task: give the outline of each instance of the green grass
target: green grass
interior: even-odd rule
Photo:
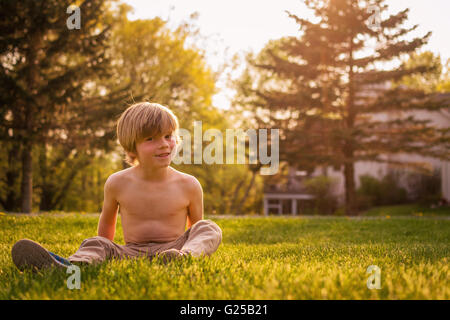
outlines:
[[[431,208],[426,206],[422,206],[415,204],[407,204],[405,205],[384,206],[376,207],[372,208],[363,213],[364,216],[416,216],[427,216],[431,217],[438,216],[450,216],[450,207],[443,207]]]
[[[4,215],[0,217],[0,299],[450,299],[449,268],[450,220],[434,218],[390,218],[350,219],[345,217],[337,218],[253,218],[213,219],[223,230],[223,242],[215,254],[206,258],[171,262],[167,266],[158,261],[150,262],[144,259],[112,261],[95,266],[81,267],[81,290],[69,290],[65,284],[69,275],[57,270],[49,270],[35,274],[27,271],[22,273],[15,268],[10,255],[11,246],[20,238],[28,238],[39,242],[52,251],[67,257],[75,252],[83,240],[96,234],[98,217],[75,214],[63,215],[49,214],[31,217]],[[369,290],[366,284],[369,276],[366,271],[369,265],[378,265],[381,270],[381,290]],[[115,242],[123,244],[122,229],[119,221]]]

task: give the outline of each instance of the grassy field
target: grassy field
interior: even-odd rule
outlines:
[[[445,216],[450,217],[450,207],[441,207],[431,208],[427,206],[422,206],[414,204],[407,204],[405,205],[381,206],[372,208],[363,213],[364,216],[405,216],[430,217]]]
[[[76,214],[46,214],[37,216],[0,215],[0,299],[450,299],[449,268],[450,220],[440,217],[378,217],[350,219],[345,217],[333,218],[303,218],[299,217],[239,218],[226,219],[212,218],[223,230],[223,242],[216,253],[211,257],[172,262],[166,265],[159,261],[150,262],[144,259],[112,261],[96,266],[81,267],[81,289],[68,290],[66,283],[68,276],[64,271],[50,270],[35,274],[28,272],[21,273],[15,268],[10,255],[11,246],[20,238],[28,238],[39,242],[55,253],[68,256],[75,252],[83,239],[96,235],[98,216]],[[368,290],[366,269],[371,265],[377,265],[381,270],[381,289]],[[122,229],[119,221],[115,241],[123,245]]]

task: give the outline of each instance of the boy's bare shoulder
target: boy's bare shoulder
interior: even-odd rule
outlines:
[[[130,178],[130,169],[132,168],[128,168],[123,170],[115,172],[108,177],[105,183],[105,186],[109,186],[113,188],[116,186],[121,184]]]
[[[179,179],[184,185],[186,187],[189,189],[195,189],[199,187],[199,185],[201,189],[201,185],[197,178],[192,175],[185,173],[182,172],[175,169],[171,168],[172,169],[177,180]]]

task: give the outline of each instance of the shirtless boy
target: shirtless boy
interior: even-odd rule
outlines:
[[[37,243],[28,239],[19,240],[12,248],[12,260],[20,270],[30,267],[37,269],[52,267],[66,268],[72,264],[89,264],[98,263],[114,258],[132,258],[142,256],[150,258],[160,256],[165,262],[189,256],[197,257],[214,253],[222,241],[222,231],[213,221],[203,219],[203,193],[201,185],[195,177],[176,170],[169,165],[175,155],[178,143],[178,119],[169,108],[153,103],[144,102],[132,105],[122,114],[117,123],[117,134],[119,142],[124,149],[127,161],[131,167],[113,174],[106,180],[104,187],[104,202],[98,225],[98,235],[83,241],[78,251],[66,259],[49,251]],[[119,208],[122,223],[125,246],[114,243],[116,224]]]

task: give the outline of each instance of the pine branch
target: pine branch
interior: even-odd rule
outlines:
[[[293,63],[282,59],[277,56],[272,50],[268,50],[268,53],[272,59],[272,63],[263,64],[259,64],[251,62],[250,63],[253,67],[272,71],[281,76],[294,77],[300,80],[309,80],[313,79],[317,77],[319,73],[317,69],[313,68],[309,65],[301,65],[297,63]]]
[[[355,74],[355,84],[358,85],[371,84],[387,82],[389,80],[393,81],[397,81],[406,76],[419,73],[424,73],[429,72],[434,70],[434,67],[424,66],[419,66],[412,68],[406,69],[402,66],[396,69],[385,71],[376,71],[372,70]],[[361,89],[364,90],[364,88]]]
[[[368,113],[376,113],[394,110],[403,111],[421,110],[432,111],[438,111],[445,108],[450,108],[450,94],[427,94],[420,90],[400,88],[399,87],[394,89],[386,91],[371,104],[369,104],[361,108],[361,112]]]
[[[403,25],[408,18],[408,16],[410,9],[408,8],[404,9],[406,10],[401,11],[396,14],[392,15],[390,15],[390,17],[385,20],[380,22],[380,26],[383,30],[384,32],[387,28],[387,30],[398,29],[398,26]]]

